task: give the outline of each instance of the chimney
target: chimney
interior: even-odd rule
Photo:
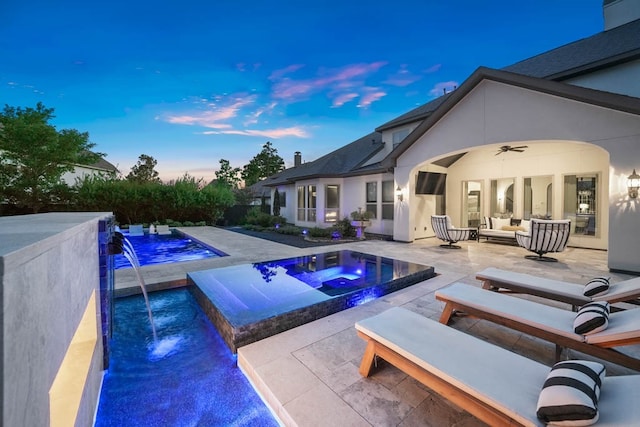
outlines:
[[[296,167],[301,166],[302,162],[301,152],[297,151],[294,154],[294,167]]]
[[[633,21],[640,19],[640,3],[636,0],[603,0],[604,31],[606,31]]]

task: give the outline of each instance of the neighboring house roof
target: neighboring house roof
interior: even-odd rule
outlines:
[[[503,68],[502,70],[534,77],[558,81],[573,77],[602,68],[640,58],[640,19],[568,44]],[[420,120],[425,119],[444,103],[456,91],[453,91],[416,108],[376,128],[378,132]]]
[[[345,176],[349,176],[372,173],[383,171],[378,163],[361,167],[366,161],[383,148],[383,144],[381,138],[381,134],[377,132],[373,132],[314,161],[301,164],[300,166],[289,168],[260,182],[260,184],[267,186],[273,186],[286,184],[304,179],[308,179],[322,177]]]
[[[490,80],[569,99],[606,108],[640,115],[640,98],[623,95],[562,83],[484,67],[480,67],[455,91],[447,99],[436,111],[427,118],[396,147],[381,163],[381,167],[390,168],[395,166],[397,158],[403,153],[483,80]]]
[[[103,158],[100,158],[97,162],[89,166],[97,169],[101,169],[106,170],[110,172],[118,172],[118,169],[112,164]]]

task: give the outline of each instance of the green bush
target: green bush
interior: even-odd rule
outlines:
[[[351,221],[348,217],[344,217],[343,219],[336,222],[332,228],[338,231],[342,237],[356,237],[356,228],[351,225]]]
[[[280,226],[280,227],[275,229],[276,232],[287,235],[299,235],[302,233],[302,229],[299,227],[292,225],[285,225],[284,226]]]
[[[331,229],[327,228],[313,227],[308,230],[308,235],[312,237],[323,238],[327,238],[331,237]]]
[[[191,221],[184,221],[183,225],[186,227],[191,227],[195,225],[195,223]]]

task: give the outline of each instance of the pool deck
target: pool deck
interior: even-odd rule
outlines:
[[[441,242],[434,238],[408,243],[381,241],[363,241],[301,249],[212,227],[194,227],[181,230],[230,255],[226,257],[161,266],[142,267],[143,275],[151,289],[184,284],[187,272],[226,266],[277,259],[341,249],[348,249],[435,266],[438,276],[368,303],[324,318],[240,348],[238,352],[238,363],[284,425],[291,426],[454,426],[459,427],[480,426],[484,424],[392,366],[384,366],[369,378],[360,377],[358,369],[365,347],[365,342],[356,335],[354,323],[395,306],[400,306],[437,320],[444,305],[433,297],[436,290],[457,281],[480,287],[474,273],[488,267],[495,267],[582,284],[594,276],[608,275],[614,283],[633,276],[608,272],[606,251],[571,248],[556,255],[559,263],[542,263],[524,259],[525,250],[515,246],[483,242],[462,242],[460,251],[439,248]],[[483,321],[463,317],[457,318],[451,326],[551,366],[555,349],[550,343]],[[132,271],[118,270],[116,274],[116,289],[123,295],[135,291],[138,286]],[[635,372],[607,363],[608,373],[614,375]],[[625,352],[640,357],[640,345],[623,347]]]

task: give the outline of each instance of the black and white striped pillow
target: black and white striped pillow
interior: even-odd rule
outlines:
[[[598,404],[602,382],[605,376],[606,370],[604,366],[597,362],[578,360],[557,362],[552,368],[545,381],[537,403],[537,417],[549,425],[562,426],[586,426],[596,423],[599,417]]]
[[[581,307],[574,320],[573,328],[576,334],[586,335],[599,332],[607,328],[608,324],[608,318],[610,311],[609,303],[604,301],[593,302],[588,303]]]
[[[609,281],[611,277],[595,277],[586,283],[583,293],[585,297],[591,297],[603,295],[607,293],[609,289],[610,285]]]

